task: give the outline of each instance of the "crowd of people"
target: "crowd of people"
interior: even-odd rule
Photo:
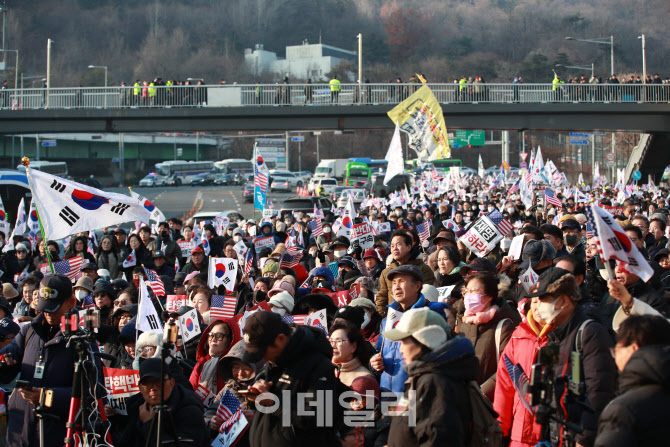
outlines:
[[[271,446],[331,445],[335,446],[492,445],[533,446],[542,441],[565,446],[663,445],[670,433],[663,420],[670,401],[670,358],[668,218],[668,190],[651,184],[633,191],[621,203],[615,187],[584,188],[584,194],[611,212],[624,231],[617,238],[646,261],[654,272],[644,281],[629,264],[603,259],[586,201],[558,189],[554,200],[526,206],[518,192],[471,176],[443,195],[431,189],[366,199],[355,211],[350,225],[337,208],[295,214],[274,212],[262,220],[204,224],[172,218],[153,227],[106,228],[95,238],[89,232],[73,235],[62,251],[58,242],[15,236],[0,262],[3,283],[0,307],[0,380],[6,393],[7,446],[63,445],[77,354],[59,323],[73,309],[98,309],[102,323],[89,347],[106,355],[92,358],[102,384],[103,366],[137,372],[139,390],[125,400],[124,411],[105,398],[99,412],[110,421],[105,431],[115,445],[143,446],[160,439],[201,446],[230,431],[229,415],[219,409],[234,398],[248,424],[237,439],[238,445]],[[144,295],[166,326],[195,309],[200,334],[187,340],[182,325],[177,343],[171,347],[160,331],[140,331]],[[468,243],[472,229],[485,218],[508,223],[491,249],[480,253]],[[216,257],[236,262],[241,251],[252,254],[240,261],[233,284],[211,287],[209,263]],[[47,251],[52,261],[81,260],[77,279],[46,271]],[[222,317],[219,297],[234,297],[232,317]],[[353,235],[350,227],[368,223],[372,234],[365,240]],[[155,418],[163,398],[169,416],[160,427]],[[167,312],[169,296],[184,297],[180,308]],[[155,273],[163,287],[141,290],[145,282],[156,284]],[[39,424],[44,424],[46,439],[39,439]]]

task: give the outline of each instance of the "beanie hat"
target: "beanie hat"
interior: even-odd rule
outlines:
[[[278,271],[279,267],[278,268],[278,263],[273,261],[267,261],[264,266],[262,272],[263,276],[267,273],[275,273]]]
[[[277,306],[286,309],[287,313],[292,313],[294,306],[294,298],[287,291],[283,291],[276,294],[269,299],[269,304]]]
[[[295,294],[295,289],[292,284],[287,281],[281,280],[274,284],[273,289],[269,290],[267,294],[270,298],[279,293],[283,292],[287,292],[292,298]]]

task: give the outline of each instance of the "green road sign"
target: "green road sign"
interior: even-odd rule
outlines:
[[[451,146],[458,148],[458,147],[477,146],[483,146],[485,143],[485,131],[481,130],[474,131],[455,131],[453,137],[449,139]]]

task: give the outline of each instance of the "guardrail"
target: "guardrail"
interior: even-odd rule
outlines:
[[[418,89],[420,84],[386,84],[340,84],[339,91],[333,91],[329,84],[282,84],[169,86],[151,87],[102,87],[7,89],[0,91],[0,110],[71,109],[133,109],[187,107],[249,107],[300,106],[304,107],[330,105],[348,106],[357,105],[396,105]],[[561,84],[557,86],[550,84],[428,84],[439,102],[443,104],[470,104],[487,103],[491,104],[584,103],[670,103],[670,84]]]

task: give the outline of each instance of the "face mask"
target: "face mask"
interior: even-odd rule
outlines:
[[[140,284],[140,281],[138,277],[137,279],[133,279],[134,285],[135,283],[136,288],[139,288]]]
[[[477,205],[473,205],[472,208],[473,210],[477,210],[478,208],[478,206]]]
[[[85,300],[84,299],[88,294],[89,293],[85,290],[79,290],[75,292],[75,296],[77,300],[81,301]]]
[[[507,210],[509,214],[513,214],[514,212],[514,208],[510,207]]]
[[[575,246],[578,242],[580,238],[580,236],[578,235],[565,235],[565,244],[571,247]]]
[[[233,238],[233,239],[235,242],[239,242],[242,239],[240,235],[235,235]]]
[[[489,213],[494,211],[495,208],[491,206],[490,207],[489,205],[488,210]]]
[[[286,314],[286,309],[277,307],[273,307],[272,310],[272,312],[278,314],[278,315],[283,316]]]
[[[329,227],[324,227],[323,230],[323,232],[327,234],[330,233],[331,233],[331,228]]]
[[[423,222],[423,217],[421,216],[417,216],[415,220],[416,220],[417,223],[419,223]]]
[[[361,325],[361,329],[365,328],[370,322],[371,320],[368,313],[366,311],[364,314],[364,320],[362,324]]]
[[[555,310],[555,306],[559,299],[560,298],[556,298],[552,303],[545,302],[541,302],[538,307],[538,313],[540,317],[545,323],[549,324],[554,320],[557,315],[561,313],[563,309]]]
[[[346,250],[335,250],[334,253],[335,257],[340,258],[346,255]]]
[[[476,313],[481,312],[484,308],[486,304],[482,303],[482,298],[483,300],[484,295],[480,293],[477,294],[473,293],[469,293],[464,296],[464,302],[466,310],[472,313]]]
[[[256,231],[257,231],[255,226],[253,226],[249,228],[249,235],[252,236],[256,236]]]
[[[169,232],[167,231],[161,231],[160,234],[161,239],[168,239],[169,237]]]

